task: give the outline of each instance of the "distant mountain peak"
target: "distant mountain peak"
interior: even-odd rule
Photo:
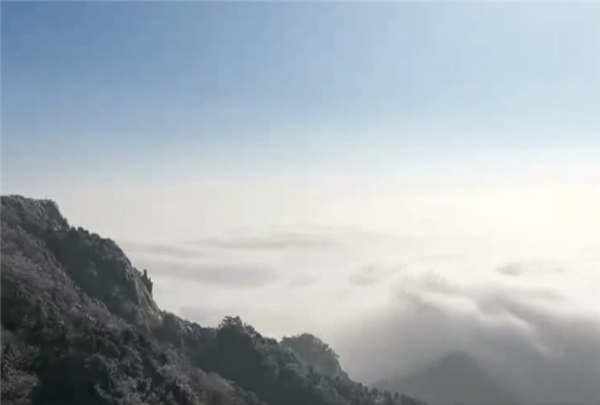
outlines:
[[[460,369],[474,373],[483,373],[485,372],[477,360],[472,356],[463,351],[457,350],[459,351],[454,351],[447,354],[438,361],[434,363],[430,364],[430,367],[436,367],[440,369],[447,369],[450,371]]]
[[[494,380],[481,365],[477,359],[464,351],[457,350],[449,353],[407,376],[388,379],[375,384],[380,388],[397,390],[422,399],[433,405],[510,405],[518,402],[513,394],[499,382]]]

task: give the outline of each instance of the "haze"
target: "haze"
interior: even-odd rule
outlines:
[[[224,315],[239,315],[262,332],[275,337],[311,331],[340,353],[342,365],[352,376],[367,383],[410,371],[452,350],[463,349],[483,359],[498,371],[512,370],[513,385],[535,377],[549,385],[530,388],[531,396],[556,403],[600,401],[600,393],[585,382],[573,392],[568,385],[600,379],[600,4],[596,3],[347,3],[15,3],[2,3],[2,192],[55,199],[71,222],[117,240],[138,268],[147,268],[153,279],[158,305],[202,324],[216,325]]]

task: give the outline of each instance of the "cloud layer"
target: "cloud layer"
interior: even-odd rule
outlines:
[[[534,403],[598,403],[600,396],[597,384],[600,377],[600,310],[585,312],[567,295],[557,289],[527,287],[499,281],[493,284],[465,287],[445,281],[438,276],[425,275],[404,281],[394,287],[393,302],[386,311],[375,312],[343,330],[344,337],[340,337],[344,364],[364,379],[377,379],[392,375],[403,376],[450,351],[463,350],[480,359],[483,366],[511,387],[515,387]],[[600,278],[597,273],[587,281],[600,284]]]
[[[136,263],[148,268],[156,280],[157,299],[186,317],[205,324],[216,324],[225,315],[238,314],[267,333],[278,336],[306,331],[317,333],[330,342],[341,355],[343,365],[353,376],[367,382],[413,371],[453,350],[467,350],[495,375],[534,400],[557,404],[600,401],[596,383],[600,375],[600,303],[597,299],[600,288],[598,249],[588,246],[575,250],[558,260],[507,257],[485,265],[487,256],[493,258],[493,246],[486,252],[482,243],[470,257],[462,251],[437,250],[435,240],[382,233],[317,228],[294,233],[297,243],[291,243],[287,233],[264,231],[251,238],[232,237],[230,242],[222,236],[218,244],[193,241],[172,247],[123,244]],[[472,247],[473,240],[465,237],[463,243]]]

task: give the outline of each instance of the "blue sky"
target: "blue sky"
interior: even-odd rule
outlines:
[[[40,182],[153,181],[241,174],[263,176],[280,173],[321,175],[329,173],[467,173],[479,170],[494,173],[521,170],[528,161],[561,169],[587,164],[597,168],[600,127],[600,4],[584,3],[379,3],[270,3],[44,2],[2,3],[2,123],[3,189],[9,191]]]

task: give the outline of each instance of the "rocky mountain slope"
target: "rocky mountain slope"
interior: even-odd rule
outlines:
[[[6,195],[1,200],[1,400],[3,404],[76,404],[263,405],[418,405],[424,403],[392,392],[368,388],[351,380],[330,360],[311,357],[288,341],[283,344],[262,335],[237,317],[228,317],[216,328],[207,328],[160,310],[152,298],[152,282],[147,273],[138,271],[114,242],[82,229],[70,226],[54,202]]]

